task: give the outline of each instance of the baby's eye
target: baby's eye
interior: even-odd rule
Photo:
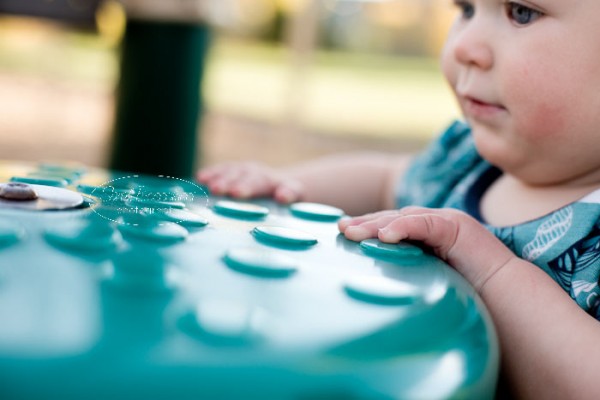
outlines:
[[[514,2],[506,2],[506,11],[509,18],[519,25],[527,25],[533,22],[543,15],[540,11],[537,11],[524,5]]]
[[[473,17],[475,13],[475,8],[472,4],[467,1],[461,0],[454,0],[454,3],[456,7],[458,7],[461,13],[461,17],[464,19],[469,19]]]

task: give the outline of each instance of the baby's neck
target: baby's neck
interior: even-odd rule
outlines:
[[[488,189],[481,199],[480,208],[481,214],[486,223],[496,226],[507,226],[521,223],[541,217],[575,201],[600,188],[600,183],[579,185],[530,186],[509,175],[505,174],[499,177]]]

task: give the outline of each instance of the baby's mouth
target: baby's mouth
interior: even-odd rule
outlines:
[[[479,98],[474,97],[470,96],[462,96],[462,107],[464,112],[467,117],[471,117],[477,119],[488,119],[496,116],[502,113],[507,111],[505,107],[498,103],[494,103],[485,101]]]
[[[503,109],[505,108],[500,104],[487,102],[477,98],[469,96],[464,97],[467,102],[471,103],[476,106],[481,107],[489,107]]]

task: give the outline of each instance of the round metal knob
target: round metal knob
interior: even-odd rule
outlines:
[[[34,189],[29,185],[24,183],[14,182],[9,182],[11,183],[0,184],[0,199],[14,201],[23,201],[34,200],[38,198],[38,196]]]

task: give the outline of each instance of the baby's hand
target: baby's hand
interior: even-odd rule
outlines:
[[[206,185],[214,195],[225,195],[243,199],[258,197],[272,197],[277,201],[283,203],[289,203],[301,200],[303,189],[300,182],[290,177],[285,176],[276,170],[262,164],[251,162],[242,163],[226,163],[213,166],[200,170],[197,174],[198,181]]]
[[[517,257],[488,230],[476,220],[463,212],[452,209],[431,209],[419,207],[407,207],[402,209],[384,211],[350,219],[346,219],[339,222],[339,229],[350,240],[358,241],[370,238],[376,238],[386,243],[396,243],[403,240],[419,241],[430,247],[436,255],[447,262],[461,273],[472,285],[479,292],[488,280],[499,270],[510,261]]]

